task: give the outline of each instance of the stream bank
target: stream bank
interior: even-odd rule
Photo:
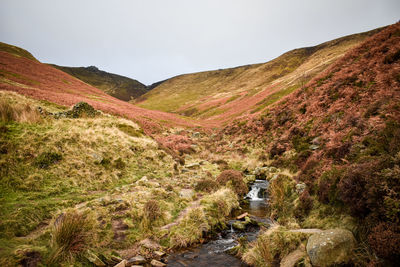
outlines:
[[[264,180],[256,180],[251,186],[250,190],[246,197],[247,201],[241,205],[240,214],[234,214],[236,216],[227,222],[228,228],[217,234],[215,238],[206,243],[185,250],[185,251],[172,254],[167,258],[167,266],[172,267],[188,267],[192,266],[217,267],[221,266],[239,267],[248,266],[239,259],[229,254],[230,250],[239,244],[238,239],[246,238],[249,242],[256,239],[260,230],[260,225],[270,225],[265,217],[267,210],[267,197],[266,190],[268,186],[268,181]],[[248,214],[242,218],[237,215]]]

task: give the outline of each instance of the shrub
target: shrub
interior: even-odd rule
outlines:
[[[62,160],[62,155],[56,152],[44,152],[37,156],[34,163],[37,167],[44,169],[45,169],[61,160]]]
[[[195,190],[197,191],[201,191],[210,193],[217,190],[219,187],[219,185],[215,180],[207,178],[198,182],[195,186]]]
[[[64,260],[71,261],[76,257],[81,255],[95,240],[94,235],[94,228],[95,220],[91,218],[89,213],[82,213],[75,210],[71,210],[61,214],[56,219],[53,224],[52,231],[52,246],[53,250],[50,259],[50,264]]]
[[[308,215],[313,206],[313,200],[310,195],[307,189],[300,195],[299,199],[299,203],[296,208],[295,213],[296,217],[301,218]]]
[[[368,242],[376,254],[380,257],[384,259],[389,260],[393,262],[400,262],[400,226],[398,225],[382,222],[372,229],[372,230],[368,237]]]
[[[230,182],[231,185],[236,194],[240,195],[238,196],[243,196],[248,192],[248,188],[244,181],[244,179],[243,175],[240,171],[232,170],[224,170],[217,178],[217,182],[221,185],[226,185]]]

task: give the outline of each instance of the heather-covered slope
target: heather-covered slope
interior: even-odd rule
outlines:
[[[399,226],[400,210],[400,73],[400,22],[386,28],[349,52],[303,87],[265,111],[260,119],[233,124],[225,128],[220,143],[215,143],[215,148],[222,153],[235,150],[245,154],[254,147],[263,147],[264,153],[260,155],[260,160],[279,168],[286,168],[297,174],[295,179],[277,179],[271,183],[271,217],[286,226],[295,225],[305,228],[320,228],[339,227],[346,228],[354,232],[360,245],[354,264],[366,265],[371,264],[387,266],[400,260],[400,230]],[[295,184],[305,183],[307,189],[300,195],[296,195]],[[286,188],[278,194],[277,188]],[[351,215],[353,219],[345,219],[347,215]],[[275,182],[281,186],[275,188]]]
[[[65,72],[97,88],[114,97],[124,101],[129,101],[142,95],[148,92],[148,90],[146,86],[138,81],[130,78],[115,74],[106,72],[101,70],[94,66],[86,67],[68,67],[51,64],[52,66]]]
[[[250,114],[257,114],[284,96],[294,91],[334,62],[350,49],[359,44],[368,37],[381,30],[377,29],[369,32],[347,36],[312,47],[292,50],[267,63],[250,65],[227,69],[182,75],[169,79],[138,99],[140,107],[178,113],[188,116],[204,119],[211,125],[219,125],[223,122],[228,122],[241,115]]]
[[[146,110],[115,98],[94,87],[91,86],[55,68],[37,61],[6,52],[0,52],[0,90],[14,91],[38,99],[46,100],[57,104],[70,106],[82,101],[88,102],[97,109],[110,113],[125,116],[138,122],[144,127],[145,131],[158,131],[160,124],[171,125],[191,125],[191,124],[175,115],[157,111]]]

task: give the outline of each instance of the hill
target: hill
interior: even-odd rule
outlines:
[[[302,87],[264,111],[260,117],[253,120],[238,121],[227,126],[214,141],[211,149],[223,154],[235,152],[244,158],[257,152],[264,166],[271,166],[290,170],[294,177],[276,177],[271,180],[270,202],[272,219],[288,227],[331,229],[339,227],[349,229],[354,233],[360,245],[357,249],[360,253],[352,260],[355,265],[364,266],[368,265],[387,266],[399,261],[400,230],[399,226],[400,182],[400,75],[400,22],[384,29],[350,51]],[[246,256],[250,264],[254,260],[263,258],[250,253]],[[298,185],[304,186],[305,190],[302,194],[295,193]]]
[[[32,60],[37,61],[37,59],[29,52],[23,49],[16,46],[11,45],[1,42],[0,43],[0,51],[9,53],[19,57],[23,57]]]
[[[275,59],[266,63],[242,66],[234,68],[211,71],[182,75],[172,78],[163,82],[137,100],[138,106],[145,108],[177,113],[188,116],[205,120],[207,124],[216,126],[231,121],[239,116],[249,114],[258,114],[284,96],[289,94],[303,85],[316,75],[325,69],[352,48],[358,45],[368,37],[382,29],[378,29],[368,32],[347,36],[312,47],[296,49],[286,53]]]
[[[111,73],[106,72],[101,70],[94,66],[86,67],[68,67],[51,64],[52,66],[81,80],[97,88],[114,97],[124,101],[129,101],[142,95],[148,92],[148,88],[143,84],[136,80],[126,77]]]
[[[62,105],[70,106],[82,101],[87,102],[97,109],[113,114],[117,114],[129,118],[138,122],[144,127],[145,131],[158,131],[162,125],[193,125],[193,124],[174,115],[158,111],[147,110],[117,99],[90,85],[73,77],[66,73],[51,66],[39,62],[30,58],[26,51],[12,46],[3,46],[4,47],[9,47],[6,51],[17,51],[19,54],[0,51],[0,90],[14,91],[37,99],[45,100]],[[28,57],[20,56],[22,54]]]

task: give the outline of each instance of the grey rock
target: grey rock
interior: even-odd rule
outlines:
[[[335,265],[339,264],[348,263],[352,256],[352,252],[356,244],[355,238],[351,232],[347,230],[343,229],[332,229],[313,234],[308,240],[306,249],[309,257],[313,266],[318,266],[322,267]]]
[[[305,190],[307,187],[305,183],[298,183],[297,185],[296,183],[295,189],[296,187],[296,191],[298,194],[302,194]]]
[[[199,169],[200,168],[200,164],[198,163],[191,163],[193,164],[189,164],[185,166],[187,169]]]
[[[86,257],[88,261],[92,263],[96,266],[103,267],[101,266],[106,266],[106,264],[99,259],[99,257],[92,252],[90,251],[89,250],[86,254]]]

